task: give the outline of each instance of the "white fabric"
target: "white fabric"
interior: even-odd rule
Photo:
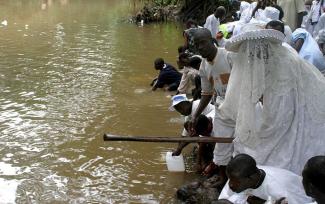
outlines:
[[[315,67],[302,59],[298,55],[284,47],[277,37],[272,37],[276,31],[280,37],[280,32],[273,30],[259,30],[240,35],[232,39],[225,46],[238,53],[233,65],[224,102],[219,108],[225,120],[231,120],[236,122],[235,131],[234,154],[246,153],[254,157],[258,164],[278,167],[287,169],[300,174],[306,161],[312,156],[325,154],[325,142],[324,138],[325,126],[325,79]],[[256,122],[255,105],[263,94],[263,103],[262,124],[260,128],[256,128],[254,121]]]
[[[181,93],[191,94],[192,89],[195,87],[195,83],[194,80],[197,74],[198,76],[199,72],[199,71],[191,67],[184,66],[183,71],[182,77],[180,83],[178,87],[178,91]]]
[[[230,76],[229,75],[231,68],[231,60],[228,52],[223,48],[218,48],[217,54],[212,62],[208,62],[207,59],[203,58],[201,64],[199,71],[199,76],[200,74],[201,80],[202,94],[207,94],[211,95],[216,94],[222,97],[224,97],[226,92],[227,84],[228,83],[221,79],[225,77]]]
[[[254,189],[248,189],[240,193],[236,193],[232,191],[229,187],[229,180],[225,185],[218,199],[226,199],[236,204],[246,204],[247,197],[252,195],[262,199],[267,200],[270,195],[273,200],[277,200],[283,197],[285,197],[289,204],[302,204],[307,203],[312,201],[311,198],[306,196],[304,190],[302,183],[302,177],[295,174],[289,171],[282,169],[266,166],[258,166],[258,168],[264,170],[266,175],[262,184],[258,188]]]
[[[245,1],[241,1],[240,8],[240,13],[242,14],[244,10],[249,9],[250,9],[250,3],[249,3]]]
[[[192,104],[191,114],[190,115],[185,117],[185,122],[190,121],[193,116],[195,113],[199,105],[200,101],[201,100],[195,100],[197,101],[193,101]],[[212,114],[213,117],[215,113],[215,106],[209,103],[206,107],[202,112],[201,114],[208,116],[206,115],[211,114]],[[182,136],[189,136],[189,134],[186,130],[185,127],[182,132]]]
[[[316,25],[313,33],[313,37],[319,36],[318,35],[320,30],[325,29],[325,13],[323,14],[322,14],[317,24]]]
[[[241,30],[244,25],[250,22],[250,21],[252,17],[252,13],[257,4],[258,3],[254,2],[250,4],[248,2],[248,6],[247,4],[242,2],[241,1],[241,5],[243,4],[242,3],[244,4],[241,8],[241,14],[239,22],[238,20],[233,30],[233,36],[239,35],[239,34],[243,32]]]
[[[314,34],[314,31],[320,19],[321,14],[323,14],[323,10],[325,3],[321,6],[321,2],[319,1],[314,0],[312,3],[310,10],[305,20],[304,25],[305,29],[315,37],[318,34]]]
[[[285,47],[290,51],[297,54],[297,52],[292,46],[285,42],[283,42],[282,45],[283,46]]]
[[[312,38],[311,34],[304,29],[300,28],[297,28],[292,34],[292,41],[295,42],[299,39],[304,39],[304,43],[299,52],[299,54],[302,58],[306,60],[315,66],[321,71],[325,71],[325,58],[322,53],[317,43],[313,37]]]
[[[218,18],[216,18],[214,14],[211,14],[211,15],[207,17],[206,21],[203,27],[208,29],[209,31],[210,29],[211,35],[214,38],[216,38],[216,34],[219,32],[219,28],[220,22]]]
[[[290,45],[292,42],[292,31],[290,27],[286,25],[284,27],[284,31],[285,37],[284,41]]]
[[[323,13],[323,9],[321,8],[325,5],[321,5],[321,2],[320,1],[316,1],[314,0],[312,3],[312,4],[309,16],[309,20],[313,23],[315,23],[319,21],[320,15],[321,14]]]
[[[277,9],[273,7],[266,7],[264,11],[264,14],[266,18],[273,20],[279,20],[280,11]]]
[[[297,27],[297,21],[298,13],[304,12],[305,10],[304,0],[277,0],[277,4],[282,8],[284,13],[284,17],[283,20],[286,25],[290,25],[288,26],[293,30],[295,30]]]
[[[215,114],[213,126],[213,136],[218,137],[230,137],[230,138],[234,136],[234,123],[231,119],[227,119],[219,109],[217,108],[215,112]],[[214,150],[213,162],[218,165],[221,165],[226,166],[229,162],[232,156],[234,150],[233,149],[233,144],[228,144],[216,143]]]

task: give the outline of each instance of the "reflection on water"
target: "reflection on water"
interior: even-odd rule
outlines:
[[[121,0],[80,0],[76,1],[60,0],[0,0],[1,11],[0,16],[0,88],[2,92],[0,100],[0,202],[14,203],[125,203],[129,202],[142,203],[168,203],[175,202],[174,195],[176,188],[194,176],[190,173],[178,174],[167,172],[164,157],[165,153],[177,145],[163,144],[120,142],[103,143],[102,136],[104,132],[123,135],[138,135],[177,136],[181,129],[181,119],[176,113],[168,111],[169,103],[168,93],[150,91],[149,84],[156,73],[152,66],[153,59],[161,56],[171,63],[175,63],[177,46],[182,43],[181,28],[174,24],[149,25],[140,28],[123,22],[121,18],[127,16],[134,8],[133,1]]]

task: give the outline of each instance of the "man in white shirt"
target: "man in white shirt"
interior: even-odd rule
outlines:
[[[219,28],[220,22],[224,19],[226,15],[226,11],[224,7],[223,6],[219,6],[214,13],[208,16],[204,25],[204,28],[206,28],[211,32],[211,36],[214,38],[216,38],[217,33],[219,32]]]
[[[325,156],[317,156],[310,158],[307,162],[302,173],[303,180],[303,184],[306,194],[314,199],[316,201],[312,204],[325,204]]]
[[[198,29],[194,36],[194,42],[196,47],[203,59],[202,60],[200,69],[201,85],[202,88],[201,99],[198,107],[190,122],[190,129],[193,133],[193,128],[196,122],[197,118],[202,112],[204,109],[210,102],[214,94],[215,96],[225,97],[226,90],[231,69],[231,62],[229,54],[224,48],[217,48],[214,43],[209,30],[205,29]],[[221,170],[219,171],[225,171],[225,166],[229,161],[231,156],[230,152],[232,148],[232,144],[216,144],[214,152],[219,154],[214,154],[214,159],[213,157],[214,164],[219,166]],[[207,175],[210,168],[210,164],[205,171]],[[214,128],[220,126],[220,125],[213,123]],[[221,136],[226,136],[231,137],[232,135],[225,134]],[[217,113],[214,117],[218,117]],[[217,134],[221,132],[216,132]],[[217,109],[217,103],[216,106]]]
[[[302,178],[299,176],[289,171],[283,169],[265,166],[257,166],[255,160],[250,156],[246,154],[239,154],[231,160],[227,166],[226,173],[229,179],[222,191],[218,199],[226,199],[235,204],[241,204],[250,203],[250,200],[256,197],[265,201],[271,199],[274,201],[282,199],[284,197],[289,204],[301,204],[311,202],[311,198],[305,195],[302,183]]]

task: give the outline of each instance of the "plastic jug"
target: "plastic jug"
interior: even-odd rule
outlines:
[[[168,171],[175,172],[181,172],[185,171],[184,159],[183,158],[182,154],[181,154],[178,156],[172,156],[172,152],[167,152],[166,155],[166,159],[167,167]]]

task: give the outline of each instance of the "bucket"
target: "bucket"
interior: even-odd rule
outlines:
[[[184,172],[185,170],[185,168],[183,156],[181,153],[179,156],[172,156],[172,152],[167,152],[166,155],[166,159],[167,167],[168,171],[175,172]]]

